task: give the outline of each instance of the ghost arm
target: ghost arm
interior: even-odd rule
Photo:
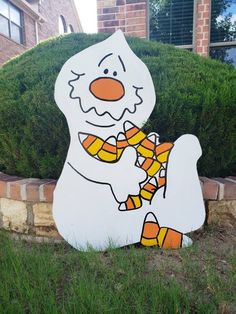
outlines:
[[[139,194],[140,187],[140,183],[146,180],[146,172],[141,169],[135,165],[137,158],[137,153],[133,147],[126,148],[119,161],[113,163],[109,163],[101,161],[89,155],[82,149],[77,150],[77,152],[70,150],[67,158],[67,162],[78,174],[82,176],[86,179],[95,183],[100,184],[106,184],[110,186],[112,191],[115,198],[118,202],[122,202],[126,201],[128,194],[135,195]]]

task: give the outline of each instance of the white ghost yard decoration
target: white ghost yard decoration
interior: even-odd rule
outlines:
[[[192,241],[185,234],[201,227],[206,216],[196,166],[197,161],[201,154],[201,149],[198,139],[192,135],[183,135],[173,143],[159,143],[157,133],[152,133],[147,136],[139,129],[149,117],[155,105],[155,91],[151,76],[146,66],[130,49],[121,31],[118,31],[107,39],[86,49],[71,57],[63,66],[57,78],[55,86],[55,101],[67,119],[71,137],[70,146],[63,170],[54,192],[53,215],[59,232],[66,241],[77,249],[86,250],[91,247],[97,250],[104,250],[111,245],[119,247],[139,242],[146,246],[157,246],[165,248],[177,248],[190,245]]]

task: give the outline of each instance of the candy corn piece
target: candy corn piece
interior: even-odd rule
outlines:
[[[142,201],[140,196],[139,195],[133,196],[135,195],[129,195],[126,201],[126,202],[120,204],[119,209],[121,211],[132,210],[140,208],[142,205]]]
[[[89,154],[93,156],[97,155],[98,151],[100,150],[104,143],[104,140],[103,140],[96,136],[89,134],[83,133],[79,133],[79,139],[83,147]]]
[[[143,226],[143,228],[140,242],[141,242],[142,245],[147,246],[157,246],[158,244],[158,238],[157,240],[158,234],[160,229],[158,223],[156,219],[152,213],[148,213],[146,217]]]
[[[159,177],[157,180],[158,184],[158,188],[160,188],[166,184],[166,170],[163,168],[160,170]]]
[[[176,249],[181,247],[182,245],[183,234],[177,231],[170,228],[162,227],[159,232],[158,237],[158,243],[161,248],[170,249]]]
[[[124,129],[126,138],[128,142],[131,146],[134,146],[138,144],[144,139],[146,138],[146,137],[145,133],[140,130],[140,129],[130,122],[128,121],[126,121],[124,125]]]
[[[146,157],[152,158],[154,155],[156,143],[156,136],[155,134],[151,134],[151,135],[141,141],[137,148],[137,151],[141,156]]]
[[[127,140],[126,139],[125,135],[123,133],[119,133],[118,136],[116,146],[117,144],[117,159],[119,159],[124,149],[128,146],[129,146],[129,144]]]
[[[149,176],[152,177],[157,174],[161,167],[161,163],[151,158],[149,158],[139,157],[138,160],[139,163],[141,168],[146,171]]]
[[[117,152],[116,141],[115,137],[109,137],[104,143],[101,148],[98,152],[97,154],[100,160],[107,162],[112,162],[116,161],[117,157]]]
[[[151,201],[154,195],[157,190],[157,182],[155,177],[153,177],[141,188],[140,193],[141,197],[146,200]]]
[[[155,151],[157,160],[162,163],[163,163],[167,162],[169,154],[174,145],[173,143],[164,143],[157,145]]]

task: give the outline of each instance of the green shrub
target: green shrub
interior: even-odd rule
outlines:
[[[203,150],[203,155],[199,163],[199,171],[201,175],[212,176],[223,176],[235,173],[236,147],[236,71],[232,67],[213,60],[202,58],[192,53],[175,48],[171,46],[145,40],[130,38],[129,43],[138,56],[142,58],[149,68],[153,78],[157,95],[157,104],[151,117],[145,127],[147,131],[157,131],[161,136],[161,140],[173,140],[185,133],[192,133],[199,137]],[[69,140],[69,135],[65,118],[55,104],[53,95],[55,79],[63,64],[69,57],[91,45],[104,39],[106,35],[71,34],[44,42],[4,65],[0,71],[0,170],[10,174],[15,174],[24,176],[47,177],[57,178],[60,174],[66,156]]]

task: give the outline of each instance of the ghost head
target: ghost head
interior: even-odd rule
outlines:
[[[132,51],[128,45],[122,32],[118,31],[107,39],[84,50],[73,56],[65,63],[60,72],[56,81],[55,88],[55,99],[59,107],[67,118],[71,135],[80,132],[86,132],[94,134],[101,137],[106,137],[110,135],[116,135],[123,130],[123,125],[125,121],[129,120],[139,127],[148,119],[155,105],[155,92],[151,76],[146,66]]]

